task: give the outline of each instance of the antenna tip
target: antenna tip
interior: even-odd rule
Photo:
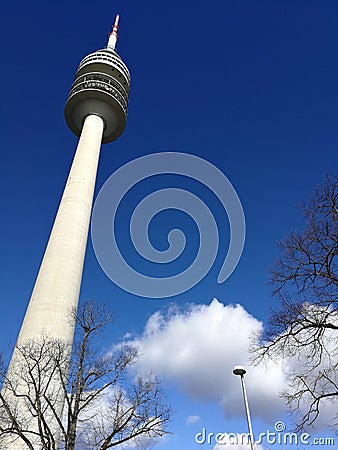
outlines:
[[[115,22],[112,28],[112,32],[109,34],[108,47],[113,49],[114,51],[118,37],[118,24],[120,15],[118,14],[117,13],[115,20]]]
[[[118,14],[117,13],[115,20],[115,22],[113,26],[113,32],[116,33],[117,33],[118,29],[118,24],[120,15]]]

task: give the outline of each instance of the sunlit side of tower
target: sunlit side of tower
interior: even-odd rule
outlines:
[[[129,71],[115,50],[117,35],[118,15],[106,48],[88,55],[80,63],[65,108],[65,118],[69,127],[80,139],[48,244],[20,333],[19,340],[33,338],[43,332],[50,336],[71,340],[73,336],[73,325],[67,319],[70,308],[77,306],[85,252],[101,143],[108,143],[118,138],[125,129],[130,81]]]
[[[68,126],[80,138],[51,233],[19,335],[17,344],[21,345],[30,340],[35,341],[44,338],[58,339],[70,345],[73,339],[74,327],[71,311],[77,308],[81,282],[97,170],[101,143],[109,143],[118,138],[125,129],[130,85],[130,75],[126,66],[115,50],[119,16],[117,16],[107,47],[90,54],[80,62],[65,108],[65,118]],[[16,367],[21,363],[20,356],[14,350],[8,373],[8,379],[14,376]],[[29,448],[18,440],[6,444],[6,448],[13,450]],[[60,397],[59,408],[63,407],[64,399]],[[26,409],[22,407],[22,414],[27,414]]]

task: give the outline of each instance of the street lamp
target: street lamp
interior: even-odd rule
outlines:
[[[243,394],[244,401],[247,420],[249,434],[251,450],[254,450],[254,441],[251,422],[249,407],[246,390],[244,380],[244,374],[246,373],[246,369],[242,366],[238,365],[233,368],[233,374],[236,375],[240,376]]]

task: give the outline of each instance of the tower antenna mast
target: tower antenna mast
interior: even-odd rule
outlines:
[[[115,20],[115,22],[113,26],[112,31],[109,35],[108,43],[107,48],[109,48],[113,50],[115,50],[116,44],[118,39],[118,35],[117,31],[118,31],[119,14],[117,14]]]

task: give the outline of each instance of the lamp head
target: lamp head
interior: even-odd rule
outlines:
[[[233,370],[233,374],[236,375],[243,376],[246,372],[246,371],[245,367],[240,365],[235,365],[237,366],[234,366]]]

